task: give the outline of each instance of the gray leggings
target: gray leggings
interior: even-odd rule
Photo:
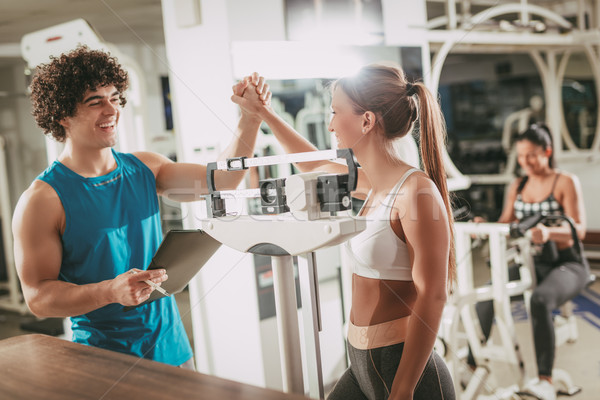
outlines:
[[[559,251],[559,260],[555,263],[545,263],[536,258],[535,263],[537,285],[532,294],[530,306],[538,374],[545,376],[551,376],[555,357],[555,335],[552,312],[559,307],[579,294],[589,282],[590,268],[586,260],[580,261],[579,251],[572,247]],[[493,301],[477,303],[476,308],[482,330],[487,341],[490,334],[494,317]],[[509,268],[509,280],[519,279],[518,266]],[[471,353],[469,353],[468,364],[476,365]]]
[[[327,400],[387,400],[402,354],[404,343],[400,343],[395,345],[366,350],[356,349],[348,343],[348,348],[351,365],[336,384]],[[414,400],[454,400],[456,395],[450,374],[443,360],[437,353],[433,352],[430,357],[415,390],[414,395]]]

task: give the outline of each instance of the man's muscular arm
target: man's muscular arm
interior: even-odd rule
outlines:
[[[37,180],[22,195],[17,205],[13,219],[14,250],[16,266],[25,299],[32,313],[39,317],[64,317],[84,314],[111,303],[118,303],[129,306],[140,304],[148,298],[153,289],[142,281],[149,278],[158,284],[168,278],[164,270],[142,271],[136,274],[122,274],[113,279],[91,284],[78,285],[58,280],[62,259],[62,247],[61,236],[65,226],[65,216],[61,201],[55,191],[47,183]]]

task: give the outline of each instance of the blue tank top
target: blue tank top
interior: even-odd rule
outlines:
[[[59,280],[81,285],[112,279],[132,268],[145,270],[162,240],[162,234],[155,178],[151,170],[132,154],[113,152],[118,167],[105,176],[84,178],[57,161],[37,177],[52,186],[60,198],[65,212],[66,224],[62,238],[63,252]],[[179,365],[192,358],[192,351],[173,296],[161,299],[125,312],[122,305],[114,303],[85,314],[71,317],[73,333],[73,341],[130,354],[173,365]]]

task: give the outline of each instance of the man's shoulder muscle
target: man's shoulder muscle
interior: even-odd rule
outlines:
[[[64,228],[64,224],[65,216],[63,207],[59,197],[55,190],[46,182],[36,179],[30,186],[21,196],[17,204],[13,220],[13,229],[17,234],[17,231],[34,224],[45,230],[55,228],[61,233]]]

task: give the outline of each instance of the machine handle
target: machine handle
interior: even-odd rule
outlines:
[[[346,160],[348,168],[348,181],[347,188],[349,192],[355,191],[357,186],[357,179],[358,167],[352,149],[348,148],[343,149],[337,149],[337,158],[343,158]]]
[[[217,162],[212,162],[207,164],[207,170],[206,179],[209,192],[212,195],[216,193],[216,189],[214,179],[214,171],[219,168],[218,167]]]

